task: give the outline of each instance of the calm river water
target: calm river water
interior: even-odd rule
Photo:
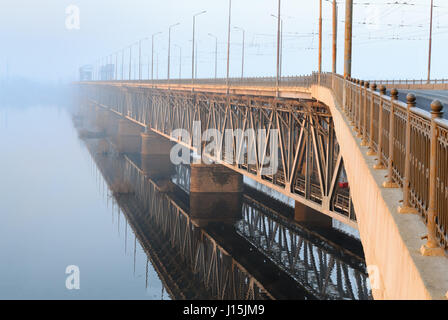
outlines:
[[[97,171],[89,153],[73,126],[70,113],[65,109],[52,106],[37,106],[28,108],[0,107],[0,254],[0,299],[169,299],[157,274],[149,262],[147,270],[147,258],[123,216],[119,226],[117,207],[113,208],[102,177]],[[66,268],[72,265],[79,267],[79,289],[66,289],[66,279],[73,274],[66,274]]]

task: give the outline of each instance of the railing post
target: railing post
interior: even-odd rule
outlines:
[[[357,102],[358,98],[357,92],[357,88],[356,83],[357,85],[357,80],[353,78],[351,86],[350,99],[350,105],[351,121],[350,123],[353,127],[354,125],[354,129],[356,132],[356,111],[355,106]]]
[[[361,146],[366,146],[368,145],[367,136],[367,105],[368,99],[367,97],[368,93],[368,89],[370,85],[368,81],[367,80],[364,84],[364,90],[363,88],[364,93],[364,97],[362,107],[363,105],[363,118],[362,135],[362,139]]]
[[[437,215],[436,206],[436,190],[437,176],[436,178],[437,170],[437,148],[439,132],[437,126],[436,119],[441,118],[443,114],[443,106],[440,101],[436,100],[431,103],[431,129],[430,164],[429,187],[429,198],[427,216],[427,228],[428,232],[427,237],[427,242],[421,248],[421,254],[424,256],[444,256],[444,249],[439,246],[436,234],[436,219]]]
[[[388,188],[398,188],[398,184],[393,181],[393,174],[394,152],[394,140],[395,128],[394,114],[395,102],[398,98],[398,90],[394,88],[391,91],[391,102],[389,120],[389,149],[388,170],[387,181],[383,183],[383,187]]]
[[[382,161],[382,154],[383,132],[383,97],[386,93],[386,87],[382,84],[380,87],[380,97],[379,112],[378,133],[378,135],[377,158],[378,156],[377,162],[374,166],[374,169],[380,170],[385,169],[385,167]]]
[[[363,100],[363,91],[364,81],[360,80],[358,80],[358,86],[359,84],[358,90],[359,94],[358,95],[357,104],[355,107],[357,114],[356,125],[357,137],[362,137],[362,113],[361,115]]]
[[[375,99],[374,99],[377,86],[374,82],[371,86],[372,93],[371,94],[370,113],[369,134],[370,132],[369,149],[366,155],[373,156],[376,154],[374,150],[374,140],[373,135],[374,127],[373,123],[374,112],[374,108],[375,104],[374,103]]]
[[[404,214],[416,214],[417,210],[411,207],[410,202],[410,159],[411,137],[411,108],[414,108],[416,104],[416,98],[414,94],[410,93],[407,96],[407,110],[406,129],[405,162],[405,166],[403,182],[403,204],[398,208],[398,212]]]

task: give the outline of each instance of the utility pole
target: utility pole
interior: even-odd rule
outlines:
[[[242,64],[241,75],[241,79],[245,78],[244,77],[244,65],[245,47],[245,30],[243,28],[237,27],[233,27],[236,29],[242,31]]]
[[[170,26],[169,27],[168,45],[168,63],[167,78],[169,84],[170,76],[170,57],[171,39],[171,29],[176,26],[180,24],[181,23],[177,23]]]
[[[198,61],[198,45],[196,42],[195,48],[196,52],[195,59],[195,78],[197,78]]]
[[[122,63],[121,74],[122,72],[121,76],[121,80],[124,80],[124,62],[125,48],[123,48],[122,51]]]
[[[151,51],[152,49],[151,62],[151,80],[154,80],[154,37],[159,34],[161,34],[161,32],[157,32],[152,35],[152,47]]]
[[[139,72],[139,80],[141,81],[142,74],[141,71],[141,44],[142,40],[139,40],[139,70],[138,68]]]
[[[346,6],[345,29],[345,41],[344,64],[344,78],[351,77],[352,57],[352,29],[353,7],[353,0],[346,0]]]
[[[179,59],[179,79],[181,79],[182,75],[182,47],[179,46],[179,52],[180,50],[179,56],[180,54]]]
[[[281,19],[280,37],[280,71],[279,69],[280,78],[281,80],[282,74],[283,56],[283,19]]]
[[[158,81],[159,78],[159,55],[157,52],[156,57],[156,75]]]
[[[129,48],[130,50],[129,65],[129,80],[131,80],[131,76],[132,64],[132,46],[131,44]]]
[[[318,72],[321,73],[322,71],[322,0],[320,0],[319,5],[319,52],[318,56],[319,54],[318,60],[319,58],[318,65]]]
[[[281,24],[280,31],[280,72],[279,70],[280,76],[280,80],[282,76],[282,72],[283,54],[283,30],[284,32],[283,25],[283,19],[280,19]],[[277,16],[273,14],[270,15],[276,19],[277,19]]]
[[[431,72],[431,68],[432,50],[432,42],[433,16],[433,0],[431,0],[430,17],[430,25],[429,44],[428,65],[428,77],[427,81],[428,83],[430,82]]]
[[[194,84],[195,72],[195,20],[197,16],[201,15],[206,13],[206,11],[202,11],[194,15],[193,16],[193,27],[192,46],[192,84]]]
[[[277,53],[276,82],[276,92],[278,98],[279,96],[280,76],[280,46],[281,18],[281,0],[278,0],[278,4],[277,23]]]
[[[115,72],[114,79],[117,80],[118,80],[118,52],[116,52],[115,55]]]
[[[214,51],[215,59],[215,80],[217,77],[217,53],[218,41],[217,37],[210,33],[208,34],[211,38],[212,36],[215,40],[215,53]]]
[[[333,0],[333,50],[332,57],[333,61],[332,66],[332,72],[335,74],[337,71],[337,4],[336,0]]]
[[[231,22],[231,0],[229,0],[229,5],[228,24],[228,30],[227,49],[227,61],[226,80],[226,88],[227,86],[226,92],[228,96],[229,93],[229,81],[230,61],[230,47],[231,29],[230,30]]]
[[[175,45],[175,48],[176,46],[179,50],[179,79],[181,79],[182,62],[182,47],[178,45]]]
[[[147,75],[148,74],[147,78],[148,80],[150,79],[151,69],[150,71],[151,65],[151,57],[150,55],[146,56],[148,57],[148,71]]]

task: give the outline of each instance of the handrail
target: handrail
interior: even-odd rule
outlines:
[[[395,89],[391,89],[391,96],[386,96],[386,89],[384,85],[380,85],[380,92],[376,92],[377,84],[355,79],[344,79],[338,75],[330,73],[313,74],[313,84],[323,86],[332,90],[336,100],[362,140],[362,145],[369,148],[368,154],[377,157],[376,169],[387,169],[387,179],[382,186],[386,188],[402,188],[404,196],[402,205],[398,208],[400,213],[417,213],[421,215],[428,228],[427,243],[422,248],[422,255],[435,255],[443,254],[443,249],[448,249],[448,120],[442,119],[443,111],[443,105],[436,99],[431,105],[431,113],[415,107],[416,96],[411,93],[407,95],[407,104],[397,100],[399,92]]]
[[[448,83],[448,79],[432,79],[428,81],[429,80],[423,79],[403,79],[399,80],[395,79],[391,79],[387,80],[367,80],[372,83],[374,82],[378,84],[385,84],[383,85],[390,84],[443,84]]]

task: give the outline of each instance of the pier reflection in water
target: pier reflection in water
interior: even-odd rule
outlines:
[[[263,195],[246,185],[239,206],[240,212],[231,212],[224,221],[209,220],[196,214],[197,201],[189,195],[190,167],[183,165],[168,168],[171,164],[161,161],[152,161],[153,166],[149,169],[140,155],[134,154],[119,155],[106,138],[85,139],[85,141],[113,196],[113,200],[121,209],[140,243],[171,297],[178,299],[370,299],[371,295],[364,263],[362,258],[330,241],[318,233],[297,224],[274,208],[263,203]]]

